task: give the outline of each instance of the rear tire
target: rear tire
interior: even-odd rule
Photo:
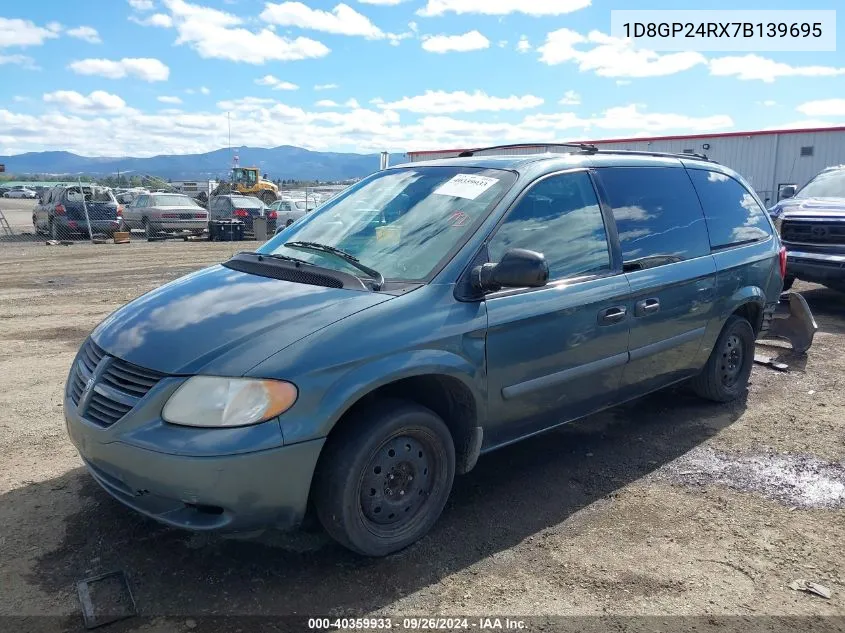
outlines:
[[[150,224],[145,217],[143,220],[143,226],[145,237],[148,241],[155,236],[155,232]]]
[[[755,335],[751,324],[744,318],[732,314],[727,321],[713,349],[706,365],[699,375],[692,379],[691,384],[694,392],[701,397],[717,402],[729,402],[735,400],[746,390],[753,365],[755,346]]]
[[[276,196],[273,192],[265,190],[261,194],[260,198],[264,204],[268,206],[277,200]]]
[[[438,519],[450,494],[455,472],[455,451],[451,434],[442,419],[425,407],[401,400],[384,400],[346,420],[328,439],[316,471],[312,491],[317,515],[324,528],[336,541],[355,552],[368,556],[385,556],[409,546],[424,536]]]

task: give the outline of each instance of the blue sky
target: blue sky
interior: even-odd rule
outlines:
[[[309,0],[298,2],[254,0],[41,0],[27,3],[2,3],[0,18],[0,154],[47,150],[68,150],[92,156],[203,152],[227,146],[227,120],[231,121],[232,145],[270,146],[291,145],[334,151],[402,151],[510,142],[559,141],[845,124],[845,58],[842,35],[837,32],[837,52],[653,52],[609,36],[612,8],[698,9],[700,2],[669,1],[616,3],[594,0]],[[749,0],[741,5],[720,0],[708,3],[707,9],[795,9],[795,2]],[[836,0],[816,0],[812,9],[836,9]]]

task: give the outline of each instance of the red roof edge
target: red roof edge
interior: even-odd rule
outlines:
[[[625,142],[642,142],[676,140],[689,140],[722,138],[748,136],[748,137],[784,134],[830,132],[845,131],[845,126],[837,126],[833,127],[805,128],[735,132],[729,132],[717,134],[676,135],[649,137],[636,137],[580,141],[570,141],[574,143],[582,143],[598,145]],[[451,149],[408,151],[406,155],[424,155],[470,151],[474,148],[464,148],[462,149]],[[518,147],[545,147],[546,143],[526,144],[514,144]]]

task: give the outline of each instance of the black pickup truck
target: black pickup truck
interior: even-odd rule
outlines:
[[[796,192],[794,187],[785,188],[780,201],[768,210],[781,235],[782,241],[787,249],[787,276],[785,280],[785,289],[789,288],[795,279],[817,283],[845,292],[845,164],[823,170],[801,189]]]

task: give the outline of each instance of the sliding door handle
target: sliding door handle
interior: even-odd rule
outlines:
[[[636,303],[635,316],[640,317],[650,315],[656,313],[660,310],[660,303],[658,298],[647,298]]]

